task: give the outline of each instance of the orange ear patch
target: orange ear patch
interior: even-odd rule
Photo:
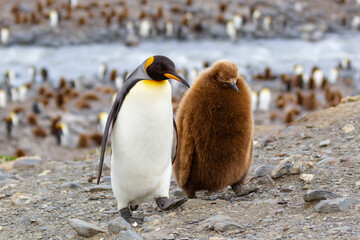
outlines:
[[[145,63],[145,72],[147,70],[148,66],[150,66],[154,61],[154,57],[151,57],[147,59]]]

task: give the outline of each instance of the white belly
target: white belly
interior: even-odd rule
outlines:
[[[141,81],[133,87],[126,97],[120,110],[112,131],[112,146],[111,169],[112,185],[114,194],[118,202],[118,209],[125,207],[130,203],[137,204],[155,197],[167,197],[169,188],[171,172],[171,153],[173,134],[173,116],[171,100],[171,88],[169,82],[155,83],[148,81]]]

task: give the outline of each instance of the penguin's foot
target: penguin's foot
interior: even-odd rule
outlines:
[[[142,224],[143,222],[143,218],[139,218],[133,217],[129,208],[130,207],[126,207],[120,210],[121,217],[125,219],[128,223],[132,224],[136,222],[138,224]]]
[[[232,188],[236,195],[238,197],[247,195],[253,192],[255,192],[259,189],[256,187],[245,187],[237,185],[238,186],[233,185]]]
[[[155,201],[157,205],[161,210],[166,210],[164,211],[175,209],[185,203],[188,199],[189,198],[174,199],[170,199],[165,197],[162,197],[155,199]]]

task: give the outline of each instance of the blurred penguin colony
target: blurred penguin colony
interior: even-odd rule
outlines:
[[[192,0],[169,1],[153,0],[137,0],[133,1],[115,0],[94,1],[86,0],[26,0],[22,1],[10,1],[2,6],[2,18],[0,22],[1,36],[1,43],[4,45],[13,43],[26,44],[38,43],[44,45],[49,45],[114,41],[123,41],[130,45],[136,45],[142,40],[149,38],[161,38],[185,40],[205,38],[230,39],[234,41],[240,38],[270,38],[274,37],[291,38],[302,38],[312,40],[322,39],[326,33],[342,33],[349,30],[355,32],[360,30],[360,0],[298,1],[285,1],[215,0],[206,1]]]
[[[248,4],[244,1],[210,1],[205,8],[200,1],[187,0],[155,5],[146,0],[134,1],[107,1],[47,0],[45,1],[14,2],[9,10],[8,17],[0,23],[1,31],[1,44],[6,47],[18,42],[19,38],[18,30],[26,27],[35,34],[44,30],[39,26],[45,26],[58,35],[72,27],[89,29],[95,26],[106,30],[104,36],[115,26],[117,37],[129,45],[133,45],[146,38],[194,39],[200,37],[222,38],[234,41],[242,37],[301,36],[306,32],[300,27],[310,23],[314,25],[313,30],[307,33],[310,39],[329,30],[330,24],[334,30],[345,29],[358,30],[360,26],[360,17],[352,13],[346,15],[341,11],[342,1],[334,1],[335,6],[340,6],[338,13],[333,15],[325,27],[311,18],[297,18],[298,15],[309,15],[310,3],[296,2],[280,7],[278,1],[262,2]],[[27,75],[21,75],[10,69],[0,75],[0,143],[24,137],[26,133],[39,142],[49,139],[46,143],[69,148],[92,148],[100,145],[107,118],[107,114],[116,95],[132,69],[119,73],[116,66],[110,62],[101,62],[91,78],[65,79],[52,79],[51,74],[51,67],[29,66]],[[269,66],[262,72],[249,74],[246,80],[252,88],[252,108],[256,124],[290,124],[311,111],[338,105],[344,96],[355,94],[354,90],[360,83],[360,71],[353,66],[351,59],[338,59],[338,63],[328,73],[316,66],[309,70],[294,62],[294,66],[286,72],[275,73]],[[191,84],[195,81],[202,69],[190,67],[179,69],[179,73]],[[180,99],[187,89],[181,85],[173,83],[173,108],[176,113]],[[12,154],[18,156],[36,153],[17,144]],[[202,68],[207,68],[213,63],[205,61]],[[23,83],[20,87],[13,83],[20,79]]]

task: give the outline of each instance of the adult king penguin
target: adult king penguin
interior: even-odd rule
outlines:
[[[209,69],[203,71],[194,83],[192,87],[185,95],[180,105],[177,117],[178,135],[178,146],[176,158],[173,164],[173,170],[175,178],[188,197],[195,197],[196,191],[203,190],[214,192],[225,188],[230,185],[239,197],[257,189],[247,189],[241,186],[246,182],[248,173],[252,163],[253,135],[253,119],[251,105],[251,92],[244,78],[239,75],[237,66],[229,60],[220,60]]]
[[[97,182],[99,183],[101,175],[107,139],[110,127],[112,124],[112,136],[111,175],[113,192],[117,200],[121,216],[127,221],[141,223],[143,219],[133,217],[130,209],[136,209],[139,204],[154,198],[158,207],[163,210],[171,210],[186,202],[185,198],[174,200],[168,198],[171,173],[171,164],[176,154],[177,140],[177,134],[176,125],[173,119],[171,96],[171,86],[167,79],[174,79],[189,87],[188,83],[176,72],[174,63],[168,58],[164,56],[153,56],[144,61],[127,79],[118,93],[110,111],[106,124],[102,143],[98,177]]]

